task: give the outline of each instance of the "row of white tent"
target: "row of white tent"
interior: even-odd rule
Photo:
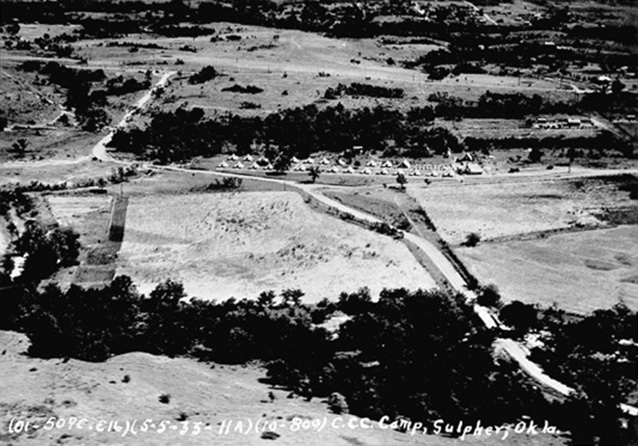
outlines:
[[[387,159],[385,162],[370,160],[366,163],[366,167],[376,167],[391,168],[395,167],[402,168],[410,168],[410,161],[404,160],[396,165],[391,161]],[[241,161],[248,162],[254,162],[255,160],[253,156],[249,154],[240,159],[237,155],[233,154],[228,158],[226,162],[222,162],[218,167],[229,167],[229,162],[237,162],[236,166],[241,165],[243,166],[238,168],[245,168]],[[327,166],[331,165],[333,163],[327,158],[323,158],[317,162],[312,158],[301,160],[293,156],[290,163],[294,164],[309,165],[317,164]],[[266,157],[261,157],[252,165],[258,168],[261,166],[270,164],[270,161]],[[344,160],[339,158],[335,162],[336,166],[347,168],[349,164]]]
[[[443,172],[432,171],[425,173],[415,169],[407,173],[402,170],[404,169],[396,169],[393,173],[384,167],[379,169],[371,169],[367,167],[359,171],[350,166],[343,169],[333,165],[330,169],[326,170],[327,173],[338,173],[353,174],[357,173],[365,175],[394,175],[400,173],[412,176],[429,176],[434,177],[442,175],[443,176],[448,176],[451,172],[447,171]],[[273,170],[273,166],[270,164],[263,166],[256,163],[256,162],[249,166],[246,165],[239,161],[232,166],[225,162],[219,163],[218,168],[248,169],[255,170]],[[294,171],[306,171],[309,169],[304,164],[299,164],[292,169]]]

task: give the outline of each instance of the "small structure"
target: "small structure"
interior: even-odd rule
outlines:
[[[419,176],[421,175],[420,171],[415,169],[411,173],[412,176]]]
[[[470,162],[474,161],[474,157],[469,153],[465,153],[457,159],[457,162]]]
[[[383,168],[379,171],[380,174],[385,175],[389,175],[389,171],[387,169]]]
[[[246,154],[248,155],[244,156],[243,161],[250,162],[254,161],[253,160],[253,158],[250,154]]]
[[[251,165],[251,169],[256,170],[260,169],[260,165],[256,162]]]
[[[339,169],[335,166],[333,166],[329,171],[329,172],[334,173],[339,173]]]
[[[580,127],[581,123],[581,120],[578,118],[568,118],[567,121],[567,125],[570,127]]]
[[[300,162],[300,160],[295,156],[293,156],[290,161],[291,161],[291,163],[295,164]]]
[[[366,175],[371,175],[372,173],[370,169],[368,168],[366,168],[362,170],[362,173]]]
[[[330,163],[330,162],[327,158],[323,157],[325,158],[321,159],[319,163],[323,165],[329,165]]]
[[[460,173],[462,173],[468,175],[479,175],[483,173],[482,169],[478,164],[474,163],[467,163]]]
[[[410,167],[410,162],[404,159],[399,165],[400,168],[404,168],[409,169]]]
[[[243,163],[239,162],[236,163],[238,164],[235,164],[234,168],[238,169],[242,169],[246,167],[245,166]]]
[[[314,159],[312,157],[308,157],[307,159],[303,161],[303,163],[308,164],[314,164]]]
[[[239,158],[234,154],[232,154],[228,159],[228,161],[237,161]]]
[[[391,161],[388,160],[386,161],[382,164],[382,167],[386,168],[390,168],[394,166],[393,165]]]
[[[343,172],[347,173],[351,173],[350,174],[354,173],[354,169],[351,167],[349,167]]]
[[[342,159],[339,159],[337,162],[338,165],[342,167],[346,167],[347,166],[346,162]]]
[[[377,165],[377,163],[373,160],[371,160],[366,163],[366,166],[371,167],[376,167]]]
[[[224,162],[222,162],[216,167],[221,168],[227,168],[229,167],[228,163]]]

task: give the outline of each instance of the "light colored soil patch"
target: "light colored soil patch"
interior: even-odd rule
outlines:
[[[256,297],[260,292],[271,289],[277,292],[289,288],[301,288],[306,294],[304,300],[311,303],[324,297],[335,298],[343,291],[354,291],[367,285],[375,297],[384,287],[431,288],[435,283],[400,242],[310,210],[296,193],[263,192],[257,193],[135,197],[130,198],[118,273],[130,275],[143,292],[149,292],[158,282],[171,278],[183,281],[187,292],[191,295],[207,299]]]
[[[450,243],[455,244],[462,243],[470,232],[478,233],[483,240],[533,232],[563,229],[577,226],[604,225],[603,208],[611,209],[617,206],[626,206],[635,205],[621,193],[616,193],[615,186],[596,180],[584,180],[582,187],[576,187],[573,183],[531,180],[523,182],[517,182],[478,184],[433,185],[428,187],[412,188],[407,189],[419,202],[436,225],[440,235]]]
[[[638,310],[638,285],[635,280],[638,275],[638,226],[622,226],[617,228],[557,235],[542,239],[530,241],[481,244],[474,248],[461,248],[456,251],[481,282],[497,284],[505,301],[520,300],[524,302],[548,305],[556,303],[563,309],[581,313],[586,313],[599,308],[608,308],[621,301],[634,310]]]
[[[10,241],[9,234],[7,228],[7,223],[4,218],[0,218],[0,259],[6,253]]]

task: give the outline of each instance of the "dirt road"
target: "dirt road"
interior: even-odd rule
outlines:
[[[117,130],[126,127],[135,113],[137,113],[142,110],[152,97],[155,91],[164,86],[172,75],[176,74],[176,72],[171,71],[163,74],[158,82],[143,96],[136,103],[123,117],[116,127],[115,127],[93,147],[92,152],[94,157],[102,161],[119,162],[108,154],[106,150],[106,146],[111,140]]]

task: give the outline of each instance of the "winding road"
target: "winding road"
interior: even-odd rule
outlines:
[[[221,177],[232,177],[272,183],[298,188],[320,202],[338,211],[350,214],[358,219],[372,223],[380,223],[380,219],[364,212],[352,208],[321,193],[321,189],[330,188],[330,186],[311,184],[306,184],[280,179],[259,177],[238,173],[210,171],[185,168],[173,166],[165,166],[145,165],[146,168],[159,171],[169,171],[210,175]],[[573,389],[545,374],[541,367],[528,359],[528,353],[522,345],[513,339],[505,338],[497,338],[494,344],[518,363],[521,369],[543,386],[566,396],[573,392]],[[404,237],[425,253],[444,276],[450,285],[457,291],[465,295],[472,302],[476,297],[475,293],[468,289],[466,282],[449,259],[434,245],[423,238],[411,233],[404,233]],[[154,91],[158,88],[163,87],[174,72],[166,72],[150,91],[140,99],[135,105],[122,119],[116,128],[112,130],[94,146],[92,152],[94,157],[102,161],[128,165],[133,162],[119,160],[111,156],[106,150],[106,146],[111,140],[117,129],[125,127],[129,122],[134,114],[144,107],[152,97]],[[487,308],[474,303],[473,308],[487,328],[498,328],[500,324]],[[633,416],[638,416],[638,408],[621,403],[621,410]]]

